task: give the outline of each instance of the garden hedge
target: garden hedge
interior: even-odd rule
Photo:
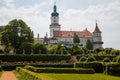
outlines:
[[[34,61],[32,62],[37,61],[43,61],[43,62],[47,61],[51,61],[56,62],[66,60],[64,61],[69,61],[71,57],[67,55],[54,55],[40,54],[39,55],[35,54],[37,55],[33,54],[34,55],[27,54],[23,55],[25,54],[18,54],[16,55],[0,55],[0,60],[3,62],[19,62],[30,61]]]
[[[26,65],[22,64],[9,64],[7,65],[3,65],[1,66],[2,70],[7,71],[15,70],[17,66],[18,67],[24,67]]]
[[[103,67],[102,63],[98,62],[76,62],[75,64],[74,62],[74,67],[77,68],[93,68],[94,69],[96,73],[102,73],[103,71]]]
[[[95,61],[103,61],[103,59],[107,57],[112,61],[114,57],[117,57],[115,56],[95,56],[93,57],[97,60]],[[77,59],[79,62],[79,59],[84,55],[77,55]],[[90,56],[85,56],[87,58]]]
[[[22,76],[24,80],[43,80],[38,76],[36,74],[36,73],[30,71],[22,68],[21,67],[17,67],[16,69]]]
[[[30,65],[36,67],[49,67],[62,68],[73,68],[73,64],[29,64]],[[11,70],[15,70],[17,66],[18,67],[23,67],[28,64],[6,64],[7,65],[4,65],[0,66],[0,70],[11,71]]]
[[[51,68],[53,67],[45,68],[38,68],[31,66],[25,66],[25,68],[31,71],[39,73],[73,73],[86,74],[91,74],[95,73],[94,69],[90,68]]]
[[[105,73],[110,75],[119,76],[120,76],[120,64],[118,63],[111,63],[107,64],[107,65]]]

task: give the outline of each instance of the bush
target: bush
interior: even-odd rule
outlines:
[[[47,49],[45,45],[43,44],[38,44],[40,43],[34,45],[34,54],[46,54],[47,53]]]
[[[87,61],[87,57],[83,56],[79,59],[79,62],[86,62]]]
[[[107,57],[103,59],[103,62],[111,62],[111,60]]]
[[[14,64],[10,64],[12,65],[3,65],[1,66],[2,70],[9,71],[15,70],[17,66],[18,67],[19,66],[20,67],[24,67],[25,65],[20,64],[22,65],[18,64],[20,65]]]
[[[2,71],[2,67],[0,65],[0,71]]]
[[[95,57],[93,56],[89,56],[87,60],[87,62],[91,62],[96,61]]]
[[[93,68],[94,69],[96,73],[102,73],[103,71],[103,67],[102,63],[98,62],[78,62],[74,64],[74,67],[77,68]]]
[[[33,44],[29,42],[25,42],[20,46],[20,50],[24,51],[26,52],[21,52],[27,54],[31,54],[33,49]]]
[[[50,68],[52,67],[46,68],[37,68],[30,66],[26,66],[25,68],[31,71],[39,73],[77,73],[88,74],[92,74],[96,72],[92,69],[90,68],[84,69],[86,68]]]
[[[18,67],[15,69],[22,75],[23,79],[28,80],[43,80],[38,76],[35,74],[37,73],[34,73],[25,69]]]
[[[66,55],[45,55],[47,54],[43,55],[45,54],[34,55],[34,54],[32,55],[24,54],[25,55],[21,54],[17,55],[19,54],[15,55],[0,55],[0,58],[2,62],[22,62],[29,61],[27,62],[31,61],[35,62],[33,61],[43,61],[41,62],[49,61],[56,62],[66,60],[64,61],[68,61],[72,58],[70,56]]]
[[[117,63],[119,63],[120,65],[120,55],[116,57],[117,61]]]
[[[117,57],[115,56],[95,56],[93,57],[97,60],[95,61],[103,61],[103,59],[107,57],[112,61],[114,57]],[[76,58],[77,56],[77,60],[78,60],[83,56],[81,55],[77,55]],[[86,55],[85,57],[90,57]]]
[[[119,76],[120,76],[120,64],[116,63],[109,63],[111,64],[107,64],[106,71],[104,72],[110,75]]]
[[[31,66],[38,67],[48,67],[61,68],[73,68],[73,64],[67,64],[69,63],[65,64],[31,64]]]

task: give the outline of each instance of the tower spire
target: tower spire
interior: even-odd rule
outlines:
[[[98,27],[97,20],[96,21],[96,27]]]
[[[99,28],[98,29],[97,19],[96,22],[96,26],[94,32],[101,32]]]

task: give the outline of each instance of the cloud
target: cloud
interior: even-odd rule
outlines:
[[[6,7],[11,8],[11,7],[15,7],[13,3],[15,1],[13,0],[2,0],[3,2],[6,6]]]
[[[98,20],[98,24],[102,32],[103,39],[104,43],[104,47],[113,47],[118,48],[120,49],[119,45],[118,44],[120,40],[120,38],[118,38],[119,34],[118,35],[120,28],[120,21],[119,23],[120,19],[120,3],[119,1],[115,1],[110,3],[104,4],[94,5],[90,5],[85,9],[84,10],[80,9],[67,9],[62,11],[61,9],[61,13],[63,13],[65,14],[62,14],[62,18],[63,18],[61,23],[62,23],[64,26],[65,24],[64,29],[68,29],[73,28],[75,30],[81,30],[87,27],[91,32],[94,30],[95,26],[95,22],[96,18]]]
[[[64,5],[59,7],[58,11],[60,15],[60,22],[62,29],[67,30],[71,30],[69,29],[76,30],[82,30],[87,27],[92,33],[95,27],[95,21],[97,18],[99,27],[101,29],[104,43],[104,47],[111,47],[118,48],[120,49],[119,45],[118,45],[120,40],[118,36],[119,36],[120,24],[120,5],[120,1],[118,0],[117,0],[113,2],[109,2],[102,4],[93,5],[89,5],[84,9],[79,9],[71,8],[73,9],[68,8],[64,8]],[[29,25],[34,32],[35,36],[37,36],[37,33],[40,33],[40,36],[43,37],[47,31],[48,32],[49,32],[50,16],[52,9],[53,4],[53,0],[46,0],[40,3],[35,3],[31,5],[24,6],[20,6],[16,7],[14,1],[15,0],[3,0],[5,5],[0,7],[0,18],[1,20],[0,25],[2,25],[6,24],[11,20],[15,18],[22,19]]]

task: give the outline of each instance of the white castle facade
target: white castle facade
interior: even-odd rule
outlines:
[[[88,30],[87,29],[87,28],[81,31],[67,31],[61,30],[61,25],[59,23],[59,12],[58,14],[57,9],[56,5],[54,5],[53,10],[53,12],[51,14],[51,23],[49,27],[50,31],[50,32],[49,36],[50,35],[49,39],[46,35],[44,39],[43,38],[39,38],[39,36],[35,41],[37,44],[40,40],[40,43],[46,43],[46,42],[51,45],[54,44],[60,43],[65,44],[74,44],[73,41],[73,37],[75,33],[79,38],[80,39],[80,43],[79,44],[83,46],[81,47],[85,47],[86,45],[86,43],[88,39],[93,43],[93,47],[96,48],[102,47],[103,41],[102,42],[102,37],[101,33],[102,33],[99,28],[97,23],[96,21],[96,25],[94,31],[92,33]]]
[[[53,12],[51,14],[51,23],[49,28],[50,30],[50,43],[60,43],[60,42],[73,44],[73,38],[74,34],[78,35],[78,36],[80,40],[80,44],[84,45],[83,46],[83,48],[86,44],[86,42],[88,39],[92,41],[90,42],[93,42],[94,49],[95,48],[103,47],[102,46],[103,43],[102,40],[101,32],[97,24],[97,21],[96,24],[95,28],[92,34],[91,32],[87,30],[87,28],[81,31],[67,31],[61,30],[61,25],[59,23],[59,12],[58,14],[56,5],[54,5],[53,10]]]

